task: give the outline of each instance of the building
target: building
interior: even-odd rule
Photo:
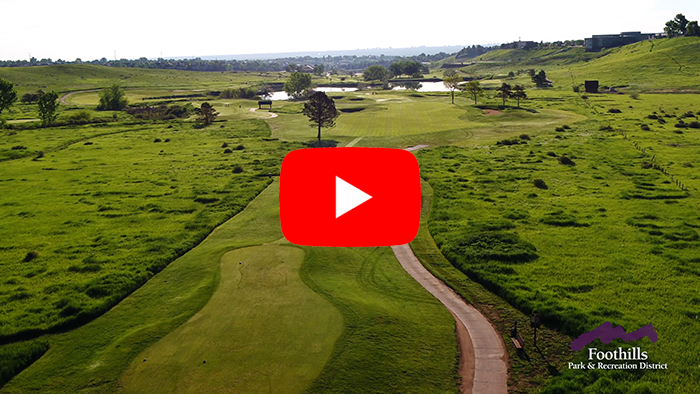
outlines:
[[[621,34],[594,35],[590,38],[585,38],[585,47],[587,52],[597,52],[605,48],[611,48],[631,44],[636,42],[654,39],[662,35],[658,33],[624,32],[620,33]]]

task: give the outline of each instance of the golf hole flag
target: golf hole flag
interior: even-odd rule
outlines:
[[[419,165],[413,154],[405,150],[378,148],[314,148],[292,151],[284,158],[281,169],[279,199],[282,231],[287,240],[297,245],[318,246],[366,247],[400,245],[414,240],[419,228],[421,202]]]

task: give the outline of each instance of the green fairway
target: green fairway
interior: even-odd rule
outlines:
[[[381,92],[368,98],[362,93],[348,96],[338,101],[337,106],[341,112],[335,127],[322,132],[323,138],[344,141],[349,141],[358,136],[366,137],[357,146],[379,146],[404,147],[413,144],[423,144],[440,145],[450,143],[462,143],[472,139],[477,141],[490,140],[505,135],[539,130],[545,127],[573,123],[586,118],[573,112],[550,109],[543,109],[536,112],[530,112],[524,109],[508,108],[495,115],[487,115],[480,109],[472,106],[469,99],[460,97],[456,101],[456,105],[452,105],[446,95],[426,96],[409,93]],[[298,140],[311,139],[315,136],[307,118],[300,114],[302,108],[299,104],[280,103],[279,117],[269,121],[273,136],[284,139]],[[494,101],[488,100],[492,106]]]
[[[300,248],[268,245],[234,250],[224,255],[221,262],[221,279],[216,291],[208,303],[187,322],[138,356],[121,380],[125,392],[174,393],[231,392],[252,393],[299,393],[313,381],[328,360],[334,343],[342,329],[342,316],[330,303],[311,290],[300,280],[298,272],[304,255]]]

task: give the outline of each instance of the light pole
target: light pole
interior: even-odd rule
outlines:
[[[535,312],[533,312],[530,317],[530,320],[531,326],[534,330],[534,346],[537,347],[536,340],[537,342],[537,330],[541,325],[540,317],[539,313]]]

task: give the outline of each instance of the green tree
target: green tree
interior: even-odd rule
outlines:
[[[494,97],[501,98],[503,102],[503,106],[505,106],[507,100],[513,97],[513,94],[512,89],[510,85],[506,83],[503,83],[500,87],[496,89],[498,93]]]
[[[38,101],[38,107],[39,115],[42,121],[43,125],[47,126],[53,123],[58,115],[57,116],[58,100],[58,96],[56,92],[52,91],[53,92],[46,93],[41,96]]]
[[[317,137],[320,145],[321,137],[321,127],[328,128],[335,126],[335,120],[339,115],[333,99],[329,98],[324,92],[315,92],[309,96],[309,100],[304,105],[303,114],[308,117],[311,123],[311,127],[318,127],[318,133]]]
[[[692,22],[688,22],[686,35],[691,36],[700,36],[700,28],[698,25],[698,21],[690,21]]]
[[[213,123],[216,118],[219,114],[209,102],[204,102],[196,111],[197,114],[200,115],[197,120],[207,125]]]
[[[363,73],[363,77],[366,81],[377,80],[383,81],[387,79],[388,75],[388,72],[386,68],[380,65],[372,65],[365,69]]]
[[[398,77],[402,75],[404,73],[403,68],[403,64],[400,62],[394,62],[389,65],[389,71],[393,77]]]
[[[325,65],[321,64],[316,64],[318,65],[314,65],[313,69],[313,73],[316,75],[320,76],[324,74],[325,72]]]
[[[664,29],[668,37],[674,37],[684,35],[687,33],[687,29],[688,21],[686,17],[682,14],[677,14],[673,20],[666,22],[666,25]]]
[[[123,89],[118,83],[114,83],[109,87],[102,90],[99,95],[99,103],[97,107],[98,110],[122,110],[127,106],[128,102],[125,93]]]
[[[17,93],[14,89],[14,85],[8,81],[0,78],[0,114],[5,110],[9,109],[14,103],[17,99]]]
[[[532,75],[532,80],[536,85],[538,87],[545,87],[550,85],[550,83],[548,79],[544,70],[540,70],[540,72],[533,76]]]
[[[464,90],[474,99],[474,103],[476,106],[478,97],[483,96],[484,93],[478,81],[469,81],[466,85]]]
[[[520,101],[524,100],[528,98],[524,88],[522,85],[515,85],[513,89],[512,97],[516,99],[517,101],[517,106],[519,109]]]
[[[309,90],[311,89],[312,81],[311,75],[309,74],[297,72],[293,72],[285,83],[284,88],[285,92],[290,96],[296,99],[304,96],[308,94]]]
[[[443,80],[443,84],[450,90],[451,94],[451,101],[453,105],[454,103],[454,91],[459,88],[459,83],[463,81],[463,78],[457,74],[458,75],[449,76],[444,78]]]

